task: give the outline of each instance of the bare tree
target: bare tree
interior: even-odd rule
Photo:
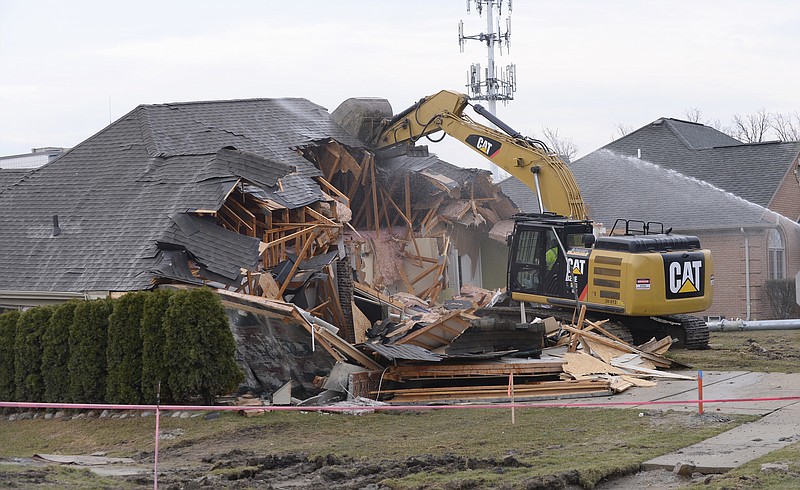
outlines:
[[[800,141],[800,114],[796,111],[792,113],[782,114],[778,113],[772,114],[770,125],[771,129],[774,130],[780,140],[785,141]]]
[[[573,141],[571,137],[560,137],[558,129],[553,129],[545,126],[541,129],[546,142],[555,153],[562,157],[568,164],[576,156],[579,150],[578,146]]]
[[[685,115],[687,121],[697,123],[701,123],[702,114],[699,108],[694,107],[686,110]]]
[[[621,123],[617,123],[615,127],[616,133],[611,135],[611,142],[619,138],[626,136],[634,130],[632,126]]]
[[[739,140],[749,143],[764,142],[767,134],[771,127],[771,117],[769,112],[762,108],[757,112],[743,116],[736,114],[733,118],[733,124],[728,134]]]
[[[713,128],[717,130],[717,131],[724,132],[722,125],[719,119],[716,119],[712,120],[708,120],[704,122],[705,125]]]

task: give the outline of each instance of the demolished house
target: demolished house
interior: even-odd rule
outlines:
[[[307,100],[292,98],[142,105],[53,161],[22,176],[0,190],[0,309],[59,303],[74,298],[116,297],[127,292],[164,287],[216,287],[226,308],[237,343],[237,359],[244,368],[247,389],[261,396],[292,400],[328,391],[407,402],[506,398],[501,387],[510,373],[529,383],[526,396],[611,392],[610,381],[563,380],[565,359],[540,357],[545,326],[540,322],[517,324],[482,323],[474,311],[492,300],[493,291],[482,289],[481,255],[504,265],[506,257],[492,253],[491,229],[518,210],[490,179],[489,171],[453,167],[420,147],[379,159],[359,139],[343,130],[325,109]]]

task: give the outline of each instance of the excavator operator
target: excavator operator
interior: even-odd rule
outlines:
[[[548,273],[552,269],[556,262],[559,254],[559,249],[558,242],[555,236],[552,232],[548,232],[548,238],[546,256],[545,255],[547,269]]]

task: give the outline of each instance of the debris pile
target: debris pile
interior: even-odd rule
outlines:
[[[312,380],[319,393],[304,400],[290,397],[291,385],[274,392],[271,399],[256,402],[267,404],[327,405],[368,399],[397,405],[416,404],[522,401],[612,395],[634,386],[645,387],[656,386],[654,378],[687,379],[691,378],[663,371],[673,364],[664,354],[672,344],[672,338],[654,339],[637,347],[628,344],[603,327],[605,323],[584,320],[585,306],[574,325],[563,324],[552,318],[535,318],[527,324],[485,316],[498,293],[471,286],[463,288],[461,294],[441,304],[430,305],[406,292],[388,296],[358,284],[356,291],[381,299],[393,313],[360,333],[367,339],[354,345],[341,338],[335,330],[301,311],[290,307],[285,318],[303,325],[311,335],[313,344],[327,351],[336,361],[330,372]],[[270,304],[269,300],[221,291],[227,305],[256,311]],[[239,404],[254,404],[253,398],[240,398]]]

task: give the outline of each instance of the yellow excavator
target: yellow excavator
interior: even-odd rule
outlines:
[[[388,102],[383,99],[348,99],[349,106],[336,110],[348,113],[346,126],[378,152],[403,145],[413,146],[420,138],[441,131],[457,139],[527,185],[536,195],[541,213],[515,215],[514,231],[508,238],[507,303],[490,308],[495,313],[520,316],[520,304],[529,309],[527,314],[553,316],[566,320],[580,305],[585,305],[590,319],[609,319],[618,334],[636,342],[643,342],[654,336],[667,334],[678,340],[676,347],[702,349],[707,347],[709,335],[705,320],[687,313],[704,311],[712,304],[714,273],[710,250],[702,249],[698,237],[673,234],[659,223],[630,220],[618,220],[609,236],[596,237],[577,183],[568,166],[541,141],[524,137],[478,104],[472,105],[474,111],[496,126],[499,130],[476,123],[463,112],[470,103],[466,95],[449,90],[422,99],[397,115],[386,118]]]

